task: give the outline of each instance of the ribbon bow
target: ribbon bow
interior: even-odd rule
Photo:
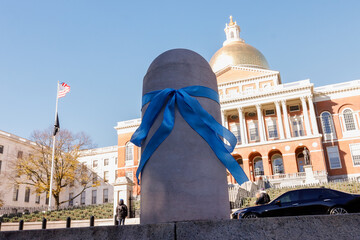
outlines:
[[[159,146],[167,137],[171,132],[174,126],[175,118],[175,103],[183,118],[190,126],[194,130],[208,143],[218,158],[234,177],[236,181],[240,184],[248,180],[247,176],[239,165],[230,153],[234,150],[237,141],[235,136],[231,132],[216,121],[200,104],[193,96],[198,97],[205,97],[217,102],[219,104],[219,97],[217,92],[209,88],[201,86],[191,86],[176,90],[169,88],[150,92],[144,95],[142,101],[142,107],[150,103],[143,117],[141,124],[132,136],[130,141],[140,148],[155,120],[163,107],[166,104],[162,123],[148,143],[142,154],[139,166],[136,173],[136,176],[139,184],[139,176],[150,157]],[[226,139],[230,145],[225,144],[223,139]]]

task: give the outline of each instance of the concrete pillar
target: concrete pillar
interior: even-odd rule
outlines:
[[[217,220],[229,218],[229,198],[225,166],[220,161],[203,138],[189,126],[176,107],[175,112],[175,123],[171,132],[150,157],[141,174],[141,197],[140,224],[147,224],[182,221],[201,220]],[[208,62],[198,54],[192,51],[184,49],[174,49],[166,52],[157,57],[151,64],[143,80],[143,95],[153,91],[169,88],[178,89],[190,86],[205,86],[218,92],[217,79]],[[215,101],[202,97],[195,97],[204,109],[217,121],[221,121],[220,105]],[[152,126],[142,148],[144,150],[163,120],[163,109]],[[144,117],[147,106],[142,109]]]
[[[260,137],[260,141],[262,142],[266,141],[265,131],[264,127],[264,123],[262,114],[261,105],[259,104],[256,105],[258,120],[258,124]]]
[[[312,96],[307,96],[308,101],[309,105],[310,116],[311,122],[313,133],[314,135],[318,135],[319,133],[316,117],[316,112],[315,112],[313,100],[312,101],[313,96],[311,95]]]
[[[245,137],[246,129],[245,131],[246,127],[244,124],[244,118],[242,110],[242,107],[239,107],[238,109],[237,107],[239,118],[240,131],[241,137],[241,143],[242,145],[246,144]]]
[[[126,206],[127,204],[128,208],[129,209],[130,209],[130,199],[132,191],[132,188],[134,184],[129,178],[125,177],[118,177],[113,185],[114,187],[114,216],[116,213],[116,208],[118,204],[120,199],[123,199]],[[128,215],[130,212],[128,209]]]
[[[278,123],[280,136],[280,139],[284,139],[285,138],[284,131],[283,123],[282,118],[280,106],[279,101],[275,101],[276,112],[277,116]]]
[[[284,118],[284,124],[285,128],[286,138],[291,138],[291,135],[289,122],[287,110],[286,100],[281,100],[282,107]]]
[[[303,111],[304,121],[305,125],[306,133],[307,136],[311,136],[312,135],[310,123],[309,118],[308,110],[305,97],[302,97],[300,98],[301,100]]]

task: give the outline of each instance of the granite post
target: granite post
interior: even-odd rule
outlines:
[[[225,168],[209,146],[202,137],[191,128],[175,108],[175,124],[171,133],[152,155],[142,171],[141,180],[141,208],[140,223],[145,224],[191,220],[213,220],[228,219],[230,213],[228,191]],[[184,49],[174,49],[166,52],[157,57],[151,64],[143,80],[143,95],[152,91],[168,88],[178,89],[189,86],[199,85],[218,91],[216,77],[207,61],[197,53]],[[207,98],[196,97],[205,110],[221,123],[220,105],[214,101]],[[163,109],[152,126],[141,150],[143,150],[163,120]],[[145,105],[142,111],[143,116],[148,105]]]

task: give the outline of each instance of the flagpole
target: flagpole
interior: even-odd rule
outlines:
[[[50,184],[49,197],[49,202],[48,211],[51,211],[51,207],[52,193],[53,177],[54,163],[55,147],[56,135],[55,133],[53,136],[53,146],[52,153],[51,170]],[[55,124],[57,120],[58,104],[58,100],[59,86],[59,82],[58,80],[57,87],[56,102],[55,119]]]

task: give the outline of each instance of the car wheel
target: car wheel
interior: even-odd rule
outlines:
[[[250,213],[246,214],[243,218],[258,218],[258,215],[254,213]]]
[[[345,214],[349,213],[347,211],[347,210],[341,207],[335,207],[331,209],[329,213],[332,215]]]

